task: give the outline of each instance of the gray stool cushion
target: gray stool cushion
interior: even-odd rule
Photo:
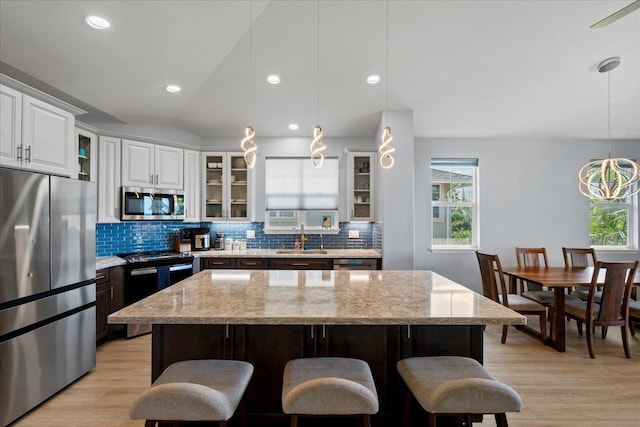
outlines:
[[[374,414],[378,412],[378,398],[372,375],[368,364],[362,360],[346,358],[325,357],[290,360],[285,366],[283,380],[282,402],[284,414],[332,415],[343,415]]]
[[[398,362],[397,367],[400,374],[415,398],[426,411],[435,414],[482,414],[514,412],[520,412],[522,405],[521,398],[512,388],[496,380],[481,364],[474,360],[466,357],[443,356],[441,357],[419,357],[404,359]]]
[[[230,419],[234,413],[252,375],[254,366],[246,362],[229,360],[190,360],[175,363],[166,368],[149,389],[144,392],[135,399],[130,409],[130,419],[189,421],[225,421]]]

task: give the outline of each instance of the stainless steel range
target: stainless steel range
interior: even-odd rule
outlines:
[[[193,256],[179,252],[159,251],[123,254],[118,255],[126,261],[125,298],[126,305],[134,303],[152,294],[193,275]],[[129,338],[150,332],[150,325],[140,324],[128,324],[127,329],[127,337]]]

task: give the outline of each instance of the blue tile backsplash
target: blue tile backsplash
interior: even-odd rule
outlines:
[[[247,240],[247,249],[260,249],[293,248],[296,235],[292,234],[264,234],[264,222],[240,223],[191,223],[168,221],[128,221],[117,223],[99,223],[96,227],[96,236],[97,256],[109,256],[124,253],[159,250],[166,250],[174,247],[175,240],[179,235],[181,230],[187,228],[208,227],[212,234],[212,246],[215,239],[215,232],[221,232],[235,240],[240,239]],[[381,223],[358,223],[340,222],[340,234],[327,234],[323,236],[324,249],[367,249],[372,248],[381,250]],[[306,248],[320,248],[320,234],[307,234],[309,239],[306,243]],[[359,230],[359,239],[348,239],[348,230]],[[254,230],[256,239],[246,239],[246,230]]]

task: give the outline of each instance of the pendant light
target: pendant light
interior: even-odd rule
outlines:
[[[255,130],[250,124],[244,130],[245,135],[240,144],[243,152],[245,162],[248,169],[252,169],[255,165],[257,157],[257,145],[254,140]],[[249,78],[251,105],[251,113],[253,116],[253,92],[252,69],[252,3],[250,0],[249,5],[249,37]]]
[[[313,130],[313,139],[310,145],[311,157],[312,165],[316,168],[320,168],[322,165],[324,160],[324,156],[322,153],[326,148],[326,146],[322,140],[323,133],[322,128],[318,125],[316,125]],[[320,95],[319,83],[320,65],[319,66],[320,58],[320,4],[319,0],[317,2],[317,123],[319,123]]]
[[[608,127],[609,149],[609,158],[590,162],[581,168],[579,172],[579,189],[582,194],[592,199],[607,200],[623,199],[634,195],[640,192],[640,166],[632,160],[624,158],[611,158],[611,97],[610,72],[621,64],[620,57],[612,57],[601,62],[598,66],[599,73],[607,73],[608,81]]]
[[[383,130],[379,152],[380,153],[379,162],[380,166],[384,169],[388,169],[392,167],[395,161],[392,153],[395,152],[395,148],[391,144],[393,137],[390,126],[388,124],[389,87],[390,76],[389,75],[389,5],[387,0],[386,5],[386,82],[386,104],[385,111],[386,109],[385,120],[387,124]]]

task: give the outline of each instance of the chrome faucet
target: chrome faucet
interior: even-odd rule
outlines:
[[[300,238],[301,250],[304,250],[305,248],[305,243],[308,239],[304,234],[304,224],[302,223],[300,227]]]

